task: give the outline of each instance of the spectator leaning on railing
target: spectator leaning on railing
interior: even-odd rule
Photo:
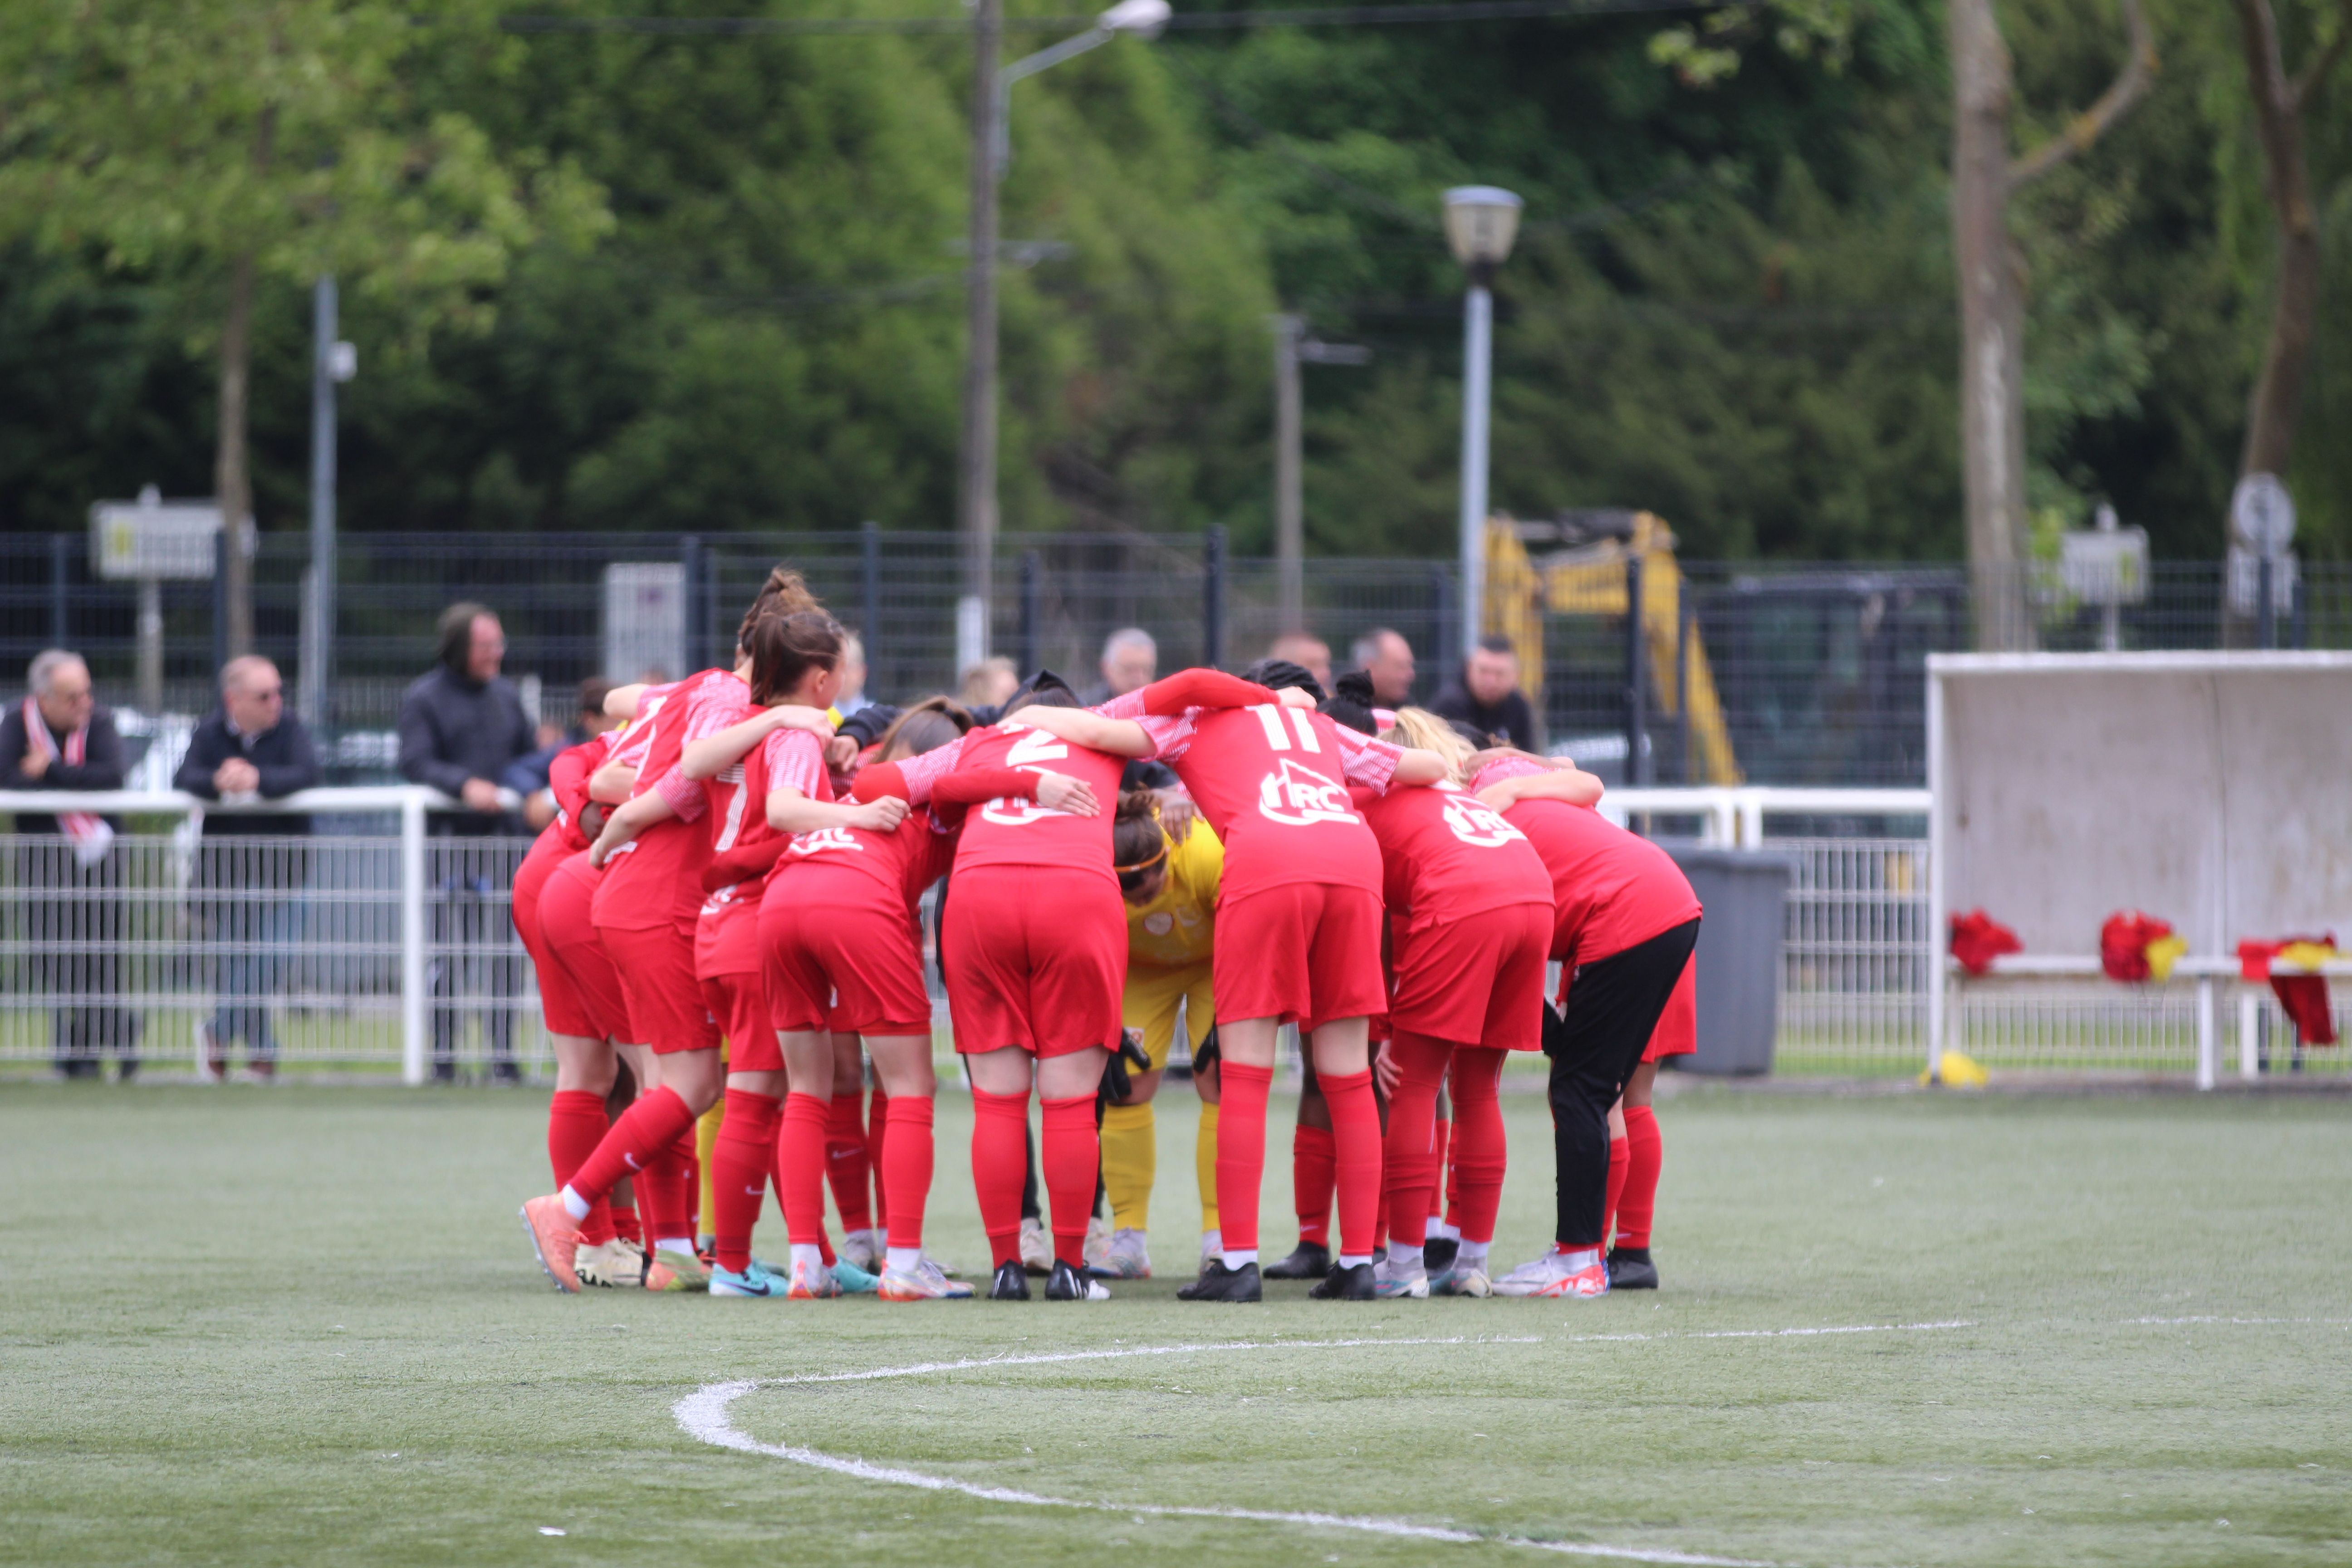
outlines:
[[[283,952],[293,937],[294,900],[308,881],[310,820],[305,814],[205,812],[191,890],[195,929],[214,947],[215,1003],[214,1014],[194,1026],[203,1073],[212,1082],[223,1080],[232,1041],[247,1041],[249,1075],[266,1081],[274,1072],[278,1050],[269,1009],[280,988]],[[175,789],[228,805],[250,799],[277,800],[321,783],[321,772],[310,733],[299,719],[284,711],[284,682],[274,663],[256,655],[232,660],[220,673],[221,704],[197,726],[173,780]]]
[[[121,1005],[125,921],[119,821],[97,814],[18,814],[15,874],[26,912],[20,994],[47,996],[53,1012],[53,1057],[60,1074],[71,1078],[98,1076],[102,1050],[118,1054],[120,1078],[128,1081],[137,1071],[141,1018]],[[53,649],[37,655],[27,671],[28,695],[0,718],[0,786],[18,790],[110,791],[123,787],[126,771],[124,749],[110,711],[95,703],[89,668],[78,654]]]
[[[432,814],[432,831],[445,839],[488,838],[516,825],[499,783],[509,764],[535,749],[537,736],[515,687],[499,675],[506,644],[498,616],[485,605],[460,602],[439,619],[438,666],[404,692],[399,716],[399,769],[404,777],[457,798],[461,808]],[[519,857],[509,846],[436,845],[428,987],[433,1005],[434,1077],[439,1081],[454,1081],[456,1040],[463,1012],[452,1000],[461,995],[474,999],[498,1080],[520,1080],[512,1055],[512,1000],[521,990],[520,957],[501,903]]]

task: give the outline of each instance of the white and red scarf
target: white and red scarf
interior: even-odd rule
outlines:
[[[53,764],[60,762],[79,767],[86,758],[88,725],[68,732],[61,752],[39,710],[37,698],[27,695],[21,708],[29,746],[41,750]],[[89,813],[69,812],[57,815],[63,834],[72,842],[76,861],[84,868],[92,867],[106,857],[114,831],[101,816]]]

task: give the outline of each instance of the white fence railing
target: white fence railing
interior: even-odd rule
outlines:
[[[150,1059],[187,1059],[200,1023],[210,1023],[237,1060],[261,1049],[282,1064],[370,1067],[423,1083],[442,1071],[541,1073],[550,1063],[530,968],[509,925],[509,887],[527,840],[438,836],[432,816],[450,804],[433,791],[406,787],[314,790],[273,805],[215,805],[172,792],[0,795],[0,811],[100,811],[127,821],[103,863],[82,868],[61,837],[21,835],[0,839],[0,1061],[82,1060],[133,1051]],[[2090,957],[2027,955],[2002,961],[1988,981],[1952,977],[1930,907],[1924,790],[1624,789],[1611,792],[1603,810],[1654,833],[1782,852],[1795,866],[1783,931],[1779,1061],[1782,1073],[1844,1077],[1917,1073],[1948,1046],[1994,1068],[2189,1073],[2209,1086],[2234,1068],[2250,1079],[2279,1069],[2343,1074],[2342,1052],[2304,1052],[2265,988],[2238,984],[2232,964],[2185,959],[2171,985],[2124,986],[2102,979]],[[312,837],[198,835],[202,813],[306,814],[320,820]]]

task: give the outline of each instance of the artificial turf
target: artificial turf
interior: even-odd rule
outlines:
[[[1165,1103],[1153,1239],[1163,1275],[1099,1306],[753,1302],[548,1289],[512,1213],[545,1183],[540,1093],[0,1085],[0,1561],[58,1563],[1378,1563],[1542,1561],[1530,1541],[1801,1564],[2346,1563],[2352,1552],[2352,1101],[2221,1097],[2076,1100],[1683,1095],[1661,1110],[1668,1151],[1656,1250],[1667,1288],[1591,1301],[1310,1302],[1292,1285],[1256,1308],[1190,1306],[1171,1295],[1191,1263],[1191,1103],[1181,1088]],[[759,1387],[726,1415],[749,1438],[1056,1499],[1127,1505],[1081,1511],[867,1480],[698,1441],[672,1413],[698,1385],[956,1361],[1241,1342],[1265,1348],[988,1366],[901,1378]],[[1515,1151],[1496,1263],[1528,1256],[1549,1233],[1549,1149],[1540,1100],[1506,1098]],[[966,1176],[967,1101],[942,1097],[934,1250],[978,1273],[985,1259]],[[1331,1512],[1457,1528],[1498,1538],[1468,1544],[1323,1526],[1137,1513],[1139,1505]],[[1281,1159],[1269,1178],[1269,1245],[1291,1240]]]

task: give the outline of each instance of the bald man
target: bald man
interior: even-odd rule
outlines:
[[[1304,632],[1291,632],[1277,637],[1269,647],[1266,657],[1294,664],[1307,669],[1328,696],[1334,690],[1330,647],[1324,640]]]

